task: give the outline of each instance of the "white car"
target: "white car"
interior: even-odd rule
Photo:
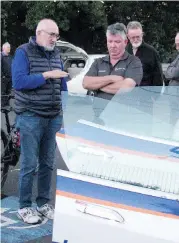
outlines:
[[[149,100],[150,92],[146,90],[135,88],[138,95],[127,94],[124,98],[122,103],[118,102],[117,97],[109,102],[101,115],[105,125],[100,125],[94,121],[94,114],[91,105],[84,101],[84,97],[69,96],[66,112],[64,114],[64,127],[56,135],[57,145],[68,170],[57,169],[55,217],[53,223],[53,243],[120,243],[179,243],[179,237],[178,231],[179,227],[179,126],[174,126],[170,121],[170,113],[167,109],[167,103],[174,98],[167,93],[163,94],[156,103]],[[148,114],[144,111],[150,111],[152,108],[153,112]],[[179,107],[177,105],[174,110],[179,111]],[[130,103],[135,104],[132,108]],[[95,99],[100,102],[100,98]]]
[[[83,49],[72,44],[68,42],[61,41],[57,41],[57,45],[60,49],[62,58],[64,63],[64,70],[69,73],[69,78],[71,79],[67,82],[68,90],[71,93],[83,95],[85,96],[87,94],[87,90],[83,88],[82,83],[82,81],[85,75],[96,58],[99,58],[105,56],[105,54],[98,54],[90,55],[86,53]]]

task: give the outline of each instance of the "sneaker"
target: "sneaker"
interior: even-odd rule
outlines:
[[[48,204],[44,204],[43,206],[39,207],[37,207],[37,211],[43,215],[45,217],[49,219],[53,219],[54,217],[54,207],[53,206]]]
[[[17,214],[18,218],[23,220],[25,223],[32,224],[39,224],[41,223],[43,219],[42,218],[38,213],[37,210],[30,207],[26,207],[26,208],[19,209]]]

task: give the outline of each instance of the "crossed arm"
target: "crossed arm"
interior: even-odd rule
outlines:
[[[113,75],[109,75],[107,76],[99,77],[85,76],[83,82],[83,86],[85,89],[94,90],[99,90],[99,89],[104,92],[111,94],[115,94],[121,91],[121,89],[123,90],[130,89],[136,86],[136,84],[134,80],[130,78],[124,78],[121,76]]]
[[[165,74],[166,79],[170,80],[173,79],[177,79],[178,81],[179,77],[179,54],[177,57],[168,67]]]
[[[83,86],[85,89],[92,90],[100,90],[106,93],[113,94],[124,92],[128,92],[132,90],[137,84],[139,85],[142,79],[143,73],[142,65],[140,60],[136,57],[135,59],[131,61],[127,68],[125,72],[125,77],[120,76],[116,75],[98,76],[98,71],[99,69],[97,60],[93,63],[90,69],[86,75],[83,80]]]

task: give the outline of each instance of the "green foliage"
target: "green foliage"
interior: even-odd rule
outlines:
[[[2,33],[1,42],[3,43],[7,41],[11,44],[13,52],[17,47],[19,45],[25,42],[27,42],[31,33],[27,28],[25,24],[25,18],[27,10],[26,5],[26,3],[21,1],[3,1],[1,4],[1,25]]]
[[[174,1],[158,1],[154,2],[150,1],[135,1],[127,2],[123,1],[121,2],[106,2],[106,10],[108,18],[108,23],[118,22],[116,21],[122,22],[127,25],[129,21],[133,21],[135,20],[139,21],[143,25],[144,33],[144,37],[145,41],[149,43],[155,47],[159,52],[162,61],[167,62],[174,49],[174,38],[178,30],[179,32],[179,3]]]
[[[143,26],[145,35],[144,37],[145,41],[154,46],[159,52],[162,62],[168,62],[170,56],[174,54],[175,50],[174,43],[174,38],[177,31],[179,31],[179,2],[167,1],[104,1],[103,3],[100,1],[8,1],[6,2],[2,2],[1,15],[2,37],[2,42],[9,41],[15,48],[22,43],[27,42],[30,35],[34,35],[36,26],[39,20],[43,18],[51,18],[55,20],[59,26],[61,38],[65,40],[82,47],[89,53],[102,53],[106,52],[106,42],[105,33],[107,25],[116,22],[123,22],[126,26],[129,21],[136,20],[141,22]]]
[[[83,46],[89,50],[93,42],[93,38],[96,39],[98,32],[103,31],[104,33],[107,25],[107,20],[105,15],[105,11],[102,2],[96,2],[92,1],[88,2],[86,1],[72,2],[62,1],[56,2],[50,1],[52,2],[44,2],[41,1],[37,2],[28,2],[28,11],[26,17],[26,24],[29,29],[35,29],[36,26],[39,20],[43,18],[51,18],[55,20],[59,26],[61,35],[65,39],[77,45]]]

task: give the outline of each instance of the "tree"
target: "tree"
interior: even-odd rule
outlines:
[[[148,1],[130,1],[132,2],[124,1],[117,2],[105,2],[105,6],[107,18],[109,23],[117,22],[123,22],[126,26],[129,21],[133,21],[135,20],[139,21],[143,25],[144,33],[144,37],[145,41],[151,44],[159,51],[161,58],[162,62],[167,62],[172,53],[174,49],[173,44],[176,33],[179,29],[179,3],[171,1],[158,1],[152,2]]]
[[[57,2],[43,2],[41,1],[37,2],[30,2],[27,4],[28,8],[26,19],[26,23],[27,27],[34,30],[39,20],[43,18],[50,18],[54,19],[57,23],[60,29],[60,35],[65,39],[72,43],[88,50],[88,52],[93,51],[95,45],[98,45],[98,36],[104,35],[107,24],[107,20],[104,9],[103,4],[100,2],[91,1],[89,2],[84,1],[72,2],[65,1],[65,2],[61,1]]]
[[[123,22],[126,26],[130,20],[137,20],[142,23],[145,35],[144,36],[145,41],[154,46],[158,50],[163,62],[168,62],[171,55],[174,51],[174,38],[177,31],[179,31],[179,2],[167,1],[88,1],[37,1],[8,1],[6,2],[2,2],[1,15],[2,37],[2,42],[9,41],[14,48],[23,43],[28,41],[30,35],[34,35],[36,26],[39,20],[43,18],[51,18],[56,21],[60,29],[60,34],[63,39],[83,48],[89,53],[102,53],[106,52],[106,39],[105,34],[107,25],[117,22]]]
[[[31,33],[27,28],[25,24],[25,17],[27,12],[26,3],[22,1],[8,1],[6,2],[2,2],[1,7],[1,21],[2,37],[1,41],[3,43],[7,41],[11,44],[12,50],[12,52],[21,44],[28,41],[29,36]]]

